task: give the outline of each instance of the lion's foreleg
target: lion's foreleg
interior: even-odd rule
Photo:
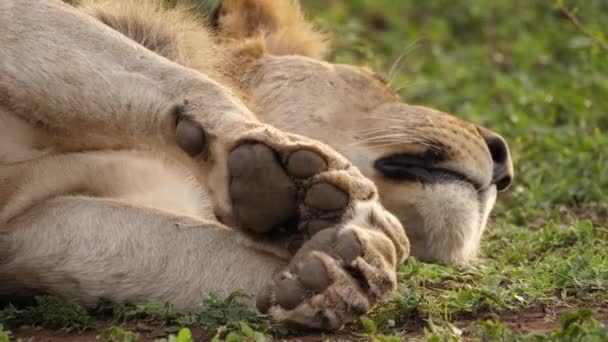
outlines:
[[[42,124],[63,139],[63,143],[76,146],[65,150],[85,150],[107,148],[128,148],[134,146],[165,146],[174,144],[175,136],[174,126],[179,106],[183,106],[188,115],[193,115],[211,135],[219,136],[247,121],[256,121],[254,117],[230,90],[202,74],[165,59],[74,8],[57,1],[22,0],[18,1],[0,0],[0,106],[32,123]]]
[[[92,306],[102,299],[118,303],[138,303],[154,301],[171,302],[181,309],[191,309],[197,306],[202,295],[212,290],[231,291],[241,288],[252,294],[257,293],[277,269],[284,266],[284,261],[251,247],[239,233],[212,222],[179,217],[153,210],[134,207],[110,200],[75,197],[60,197],[39,205],[11,221],[0,237],[0,295],[6,296],[25,288],[75,299]]]

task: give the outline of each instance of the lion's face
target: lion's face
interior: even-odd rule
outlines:
[[[496,192],[509,186],[513,175],[511,160],[507,144],[500,136],[486,129],[433,109],[409,105],[401,101],[384,82],[366,69],[347,65],[331,64],[299,56],[267,56],[262,59],[251,83],[253,97],[258,115],[265,121],[277,127],[323,141],[343,154],[377,184],[383,204],[402,221],[412,244],[412,254],[424,260],[448,263],[464,263],[476,257],[481,236],[496,198]]]

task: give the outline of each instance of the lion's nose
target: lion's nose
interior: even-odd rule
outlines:
[[[493,170],[492,183],[496,185],[498,190],[501,191],[507,189],[512,182],[513,176],[513,167],[510,153],[508,145],[504,139],[496,133],[484,128],[478,127],[479,132],[485,141],[488,147],[494,163]]]

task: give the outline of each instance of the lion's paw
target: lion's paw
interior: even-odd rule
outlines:
[[[287,268],[276,275],[269,284],[257,297],[257,305],[260,311],[268,313],[275,321],[291,323],[311,328],[334,330],[368,312],[373,305],[393,291],[397,284],[396,267],[409,253],[409,245],[401,227],[397,220],[378,206],[370,206],[375,208],[367,211],[369,216],[364,220],[358,219],[344,225],[328,228],[319,232],[306,242],[293,258]]]
[[[259,233],[266,233],[284,227],[298,230],[305,240],[320,230],[337,224],[352,217],[357,203],[377,198],[377,191],[374,185],[340,155],[318,143],[296,136],[285,134],[260,134],[252,138],[244,139],[232,149],[228,157],[229,189],[234,225],[244,230]]]

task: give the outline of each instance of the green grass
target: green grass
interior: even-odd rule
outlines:
[[[491,226],[484,236],[482,261],[468,269],[425,264],[413,259],[400,267],[400,290],[393,298],[360,322],[349,327],[368,339],[379,341],[397,341],[404,333],[419,332],[418,339],[436,341],[466,339],[478,340],[533,341],[607,340],[607,328],[580,307],[608,307],[608,28],[608,2],[604,0],[567,1],[535,0],[477,0],[463,1],[441,0],[305,0],[304,5],[318,24],[335,34],[335,52],[331,57],[334,61],[369,65],[384,74],[407,102],[431,106],[484,125],[508,138],[514,158],[516,177],[513,187],[501,196]],[[185,326],[203,327],[217,341],[262,341],[286,332],[283,327],[274,327],[244,304],[241,293],[225,297],[213,294],[205,298],[198,314],[182,315],[165,305],[115,308],[112,317],[116,324],[142,322],[160,325],[170,334]],[[90,316],[68,303],[60,318],[35,308],[53,306],[43,301],[32,309],[0,309],[0,321],[78,330],[91,326]],[[509,329],[506,319],[508,313],[561,310],[574,312],[565,316],[560,328],[540,335]],[[108,332],[110,337],[132,336],[115,329]]]
[[[213,341],[254,341],[258,342],[271,340],[271,335],[286,335],[289,331],[284,327],[272,324],[262,315],[249,305],[251,296],[241,291],[236,291],[226,296],[213,292],[202,298],[200,307],[196,312],[184,313],[176,311],[171,304],[153,304],[130,306],[100,305],[96,309],[88,310],[79,305],[69,301],[47,296],[35,297],[36,303],[25,307],[9,306],[0,310],[0,342],[5,342],[1,339],[10,336],[9,331],[3,331],[3,324],[9,324],[16,327],[27,326],[35,330],[40,328],[70,332],[81,332],[88,329],[101,330],[98,339],[102,342],[133,342],[141,340],[141,334],[130,330],[149,332],[155,329],[168,338],[156,340],[160,342],[191,342],[192,336],[187,327],[202,328]]]
[[[192,313],[181,313],[175,310],[168,304],[155,304],[113,307],[111,309],[114,322],[121,324],[136,323],[140,327],[147,327],[146,322],[151,326],[162,327],[167,334],[179,333],[176,338],[178,342],[181,334],[183,339],[184,333],[182,327],[196,327],[204,329],[216,341],[227,339],[233,341],[253,339],[257,342],[270,339],[269,334],[272,328],[274,333],[284,333],[282,327],[272,326],[265,316],[261,315],[247,303],[250,302],[251,296],[241,291],[236,291],[226,296],[213,292],[202,298],[199,310]]]

